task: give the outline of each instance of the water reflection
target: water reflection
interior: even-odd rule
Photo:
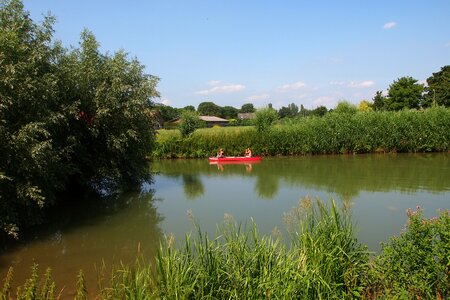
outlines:
[[[199,176],[198,175],[188,174],[184,174],[180,176],[182,176],[184,188],[184,192],[186,196],[186,198],[191,199],[195,199],[203,195],[204,191],[204,188],[201,180]]]
[[[158,211],[166,217],[161,226],[167,232],[173,233],[180,239],[192,228],[186,217],[186,211],[191,210],[198,220],[203,230],[214,234],[217,224],[222,223],[224,214],[231,215],[239,222],[247,222],[253,217],[261,233],[270,234],[274,228],[283,229],[282,215],[297,204],[298,200],[306,196],[317,197],[327,202],[332,198],[346,210],[351,211],[357,226],[358,237],[374,251],[380,250],[379,243],[400,232],[406,221],[405,209],[421,205],[428,217],[435,216],[438,208],[450,210],[450,154],[387,154],[385,155],[355,155],[266,158],[259,164],[253,164],[250,173],[243,164],[210,165],[207,160],[157,161],[153,164],[154,170],[160,172],[155,179],[155,189],[158,197],[162,199],[158,204]],[[201,192],[192,193],[193,186],[201,187]],[[190,180],[182,180],[183,176],[189,176]],[[196,201],[186,201],[195,197]],[[191,184],[193,175],[195,184]]]
[[[446,154],[385,154],[381,155],[366,155],[318,156],[279,158],[267,158],[260,164],[242,164],[219,164],[210,165],[203,160],[193,160],[154,162],[154,168],[167,176],[195,175],[195,187],[190,180],[183,180],[185,185],[190,185],[185,188],[190,198],[203,195],[203,185],[198,175],[217,176],[233,176],[237,175],[255,177],[255,191],[262,199],[272,199],[277,196],[280,180],[291,186],[301,185],[308,188],[318,188],[337,195],[348,203],[362,191],[385,192],[392,190],[400,191],[404,193],[413,193],[424,189],[438,192],[448,190],[448,179],[444,174],[450,174],[450,157]]]
[[[0,255],[0,278],[4,278],[9,266],[14,266],[14,284],[21,285],[30,274],[29,268],[34,263],[38,263],[42,272],[48,267],[52,268],[52,273],[56,281],[58,289],[64,288],[64,297],[70,297],[75,291],[76,276],[79,270],[83,269],[88,285],[89,292],[96,291],[98,271],[105,265],[109,268],[113,265],[117,266],[121,263],[130,264],[140,255],[153,259],[162,236],[162,231],[159,225],[164,218],[156,211],[154,191],[150,190],[145,192],[125,194],[116,199],[93,199],[85,203],[74,203],[59,213],[59,217],[45,229],[21,238],[20,243],[8,245]],[[110,269],[104,269],[105,273],[109,276]]]

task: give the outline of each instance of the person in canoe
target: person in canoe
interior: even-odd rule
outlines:
[[[246,157],[252,157],[252,150],[251,152],[250,148],[247,148],[245,151],[244,157],[245,156]]]
[[[218,159],[219,158],[221,158],[225,157],[224,152],[222,148],[220,148],[217,154]]]

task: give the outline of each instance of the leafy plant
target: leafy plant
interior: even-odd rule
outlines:
[[[198,113],[197,113],[193,111],[183,111],[181,115],[181,121],[179,127],[182,137],[186,137],[190,135],[197,129],[202,127],[203,123],[200,119]]]
[[[422,208],[418,207],[415,211],[407,210],[408,221],[405,230],[397,237],[392,237],[388,243],[383,245],[382,253],[375,259],[375,272],[372,287],[379,287],[375,290],[382,294],[403,294],[410,298],[445,299],[450,298],[450,211],[441,211],[437,218],[425,219]]]
[[[271,108],[263,108],[258,110],[257,110],[254,122],[256,129],[259,133],[266,132],[270,127],[275,120],[277,120],[278,116],[277,111]]]

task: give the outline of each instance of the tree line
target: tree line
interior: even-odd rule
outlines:
[[[426,85],[419,83],[417,79],[407,76],[399,78],[390,85],[385,94],[383,91],[377,91],[371,101],[366,100],[362,100],[359,104],[354,106],[355,110],[395,111],[406,109],[423,109],[435,106],[439,106],[450,107],[450,64],[441,68],[441,70],[431,75],[426,81]],[[240,109],[230,106],[221,107],[213,102],[208,101],[199,104],[197,110],[191,105],[185,107],[180,109],[160,104],[157,107],[164,121],[168,121],[181,115],[183,111],[196,111],[201,115],[208,115],[221,117],[227,119],[235,119],[239,113],[256,112],[255,107],[250,103],[243,104]],[[299,109],[298,104],[292,103],[287,106],[283,106],[276,111],[279,119],[296,117],[319,116],[323,116],[328,112],[338,108],[339,106],[329,109],[324,106],[319,106],[313,109],[307,109],[301,104]],[[343,99],[339,102],[352,106],[352,105]],[[270,102],[267,107],[273,109]]]

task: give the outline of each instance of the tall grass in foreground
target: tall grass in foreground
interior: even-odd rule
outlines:
[[[89,295],[82,271],[78,277],[75,299],[278,299],[450,299],[450,211],[442,211],[437,218],[425,219],[421,209],[407,211],[408,221],[406,227],[398,237],[394,237],[384,245],[381,253],[370,260],[366,247],[358,243],[354,235],[351,219],[345,208],[339,210],[333,200],[328,207],[318,200],[314,202],[306,197],[284,217],[291,240],[287,243],[276,233],[271,236],[260,235],[254,222],[247,226],[237,223],[230,216],[226,217],[215,238],[211,238],[199,229],[196,237],[186,236],[183,247],[175,247],[174,237],[169,235],[160,247],[154,265],[139,260],[134,266],[121,266],[112,272],[109,282],[101,284],[99,295]],[[11,267],[0,291],[0,299],[34,299],[59,299],[62,293],[55,295],[56,288],[48,270],[40,280],[36,264],[32,269],[31,277],[15,293],[12,289],[13,272]]]
[[[368,253],[365,247],[359,244],[354,237],[349,215],[339,213],[334,201],[328,209],[321,201],[314,205],[307,199],[302,203],[302,207],[286,217],[298,225],[291,227],[292,243],[288,246],[278,237],[262,236],[258,233],[256,225],[252,223],[248,226],[242,226],[229,217],[220,228],[218,236],[213,240],[199,230],[195,240],[187,235],[183,249],[174,247],[173,237],[169,237],[159,250],[153,275],[150,267],[136,271],[122,270],[112,282],[112,298],[143,298],[141,287],[148,287],[145,297],[157,299],[337,299],[359,297],[362,291],[361,282],[368,260]]]
[[[435,107],[423,111],[407,110],[396,112],[387,112],[329,113],[322,117],[314,117],[300,118],[284,124],[272,126],[262,133],[258,133],[254,127],[243,127],[211,128],[198,130],[186,138],[182,138],[177,130],[161,130],[157,136],[156,147],[152,154],[156,158],[200,158],[215,155],[219,148],[224,148],[226,155],[242,155],[245,148],[251,147],[254,153],[273,156],[280,155],[335,154],[348,153],[399,152],[437,152],[450,150],[450,108]]]

